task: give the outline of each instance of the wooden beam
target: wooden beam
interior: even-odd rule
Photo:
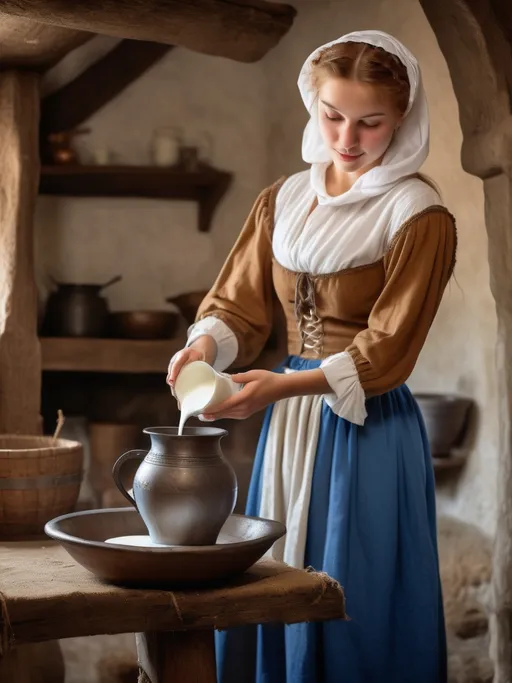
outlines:
[[[291,27],[296,11],[292,6],[263,0],[89,0],[85,3],[71,2],[67,0],[1,0],[0,9],[7,14],[57,26],[119,37],[150,41],[183,46],[196,51],[246,62],[257,61],[276,45]]]
[[[503,2],[503,0],[490,0],[490,5],[499,26],[509,44],[512,45],[512,4],[509,2]],[[512,74],[509,70],[509,76],[512,76]],[[512,84],[511,86],[511,93],[512,91]]]
[[[69,130],[79,125],[100,109],[163,57],[174,46],[145,41],[123,40],[103,57],[89,67],[76,78],[43,100],[41,114],[41,133],[45,138],[49,133]]]
[[[0,433],[37,434],[41,384],[41,367],[39,343],[37,337],[37,293],[34,276],[33,251],[33,218],[39,179],[38,134],[40,92],[38,75],[28,72],[0,71],[0,156],[2,167],[0,180]]]
[[[511,92],[507,87],[507,76],[512,79],[512,53],[489,5],[489,0],[425,0],[419,0],[422,8],[435,34],[447,63],[456,96],[458,101],[461,126],[464,135],[463,146],[471,136],[478,135],[494,129],[507,117],[511,109]],[[469,173],[473,173],[472,169],[464,167]],[[468,80],[468,74],[473,74],[472,78]]]
[[[36,22],[26,18],[10,16],[0,11],[0,68],[29,68],[41,71],[48,69],[62,59],[67,53],[91,39],[94,34],[73,29],[51,26]]]

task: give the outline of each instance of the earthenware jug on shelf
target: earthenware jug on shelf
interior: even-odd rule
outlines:
[[[214,545],[222,527],[234,508],[237,495],[237,482],[235,472],[222,453],[220,441],[227,433],[224,429],[209,427],[186,427],[180,437],[177,427],[155,427],[142,430],[152,439],[150,451],[132,450],[119,457],[113,468],[113,478],[120,491],[139,512],[145,523],[153,543],[169,545]],[[138,459],[142,462],[135,475],[133,483],[133,496],[127,491],[122,481],[122,471],[125,461]]]

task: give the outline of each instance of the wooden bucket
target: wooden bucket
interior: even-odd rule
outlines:
[[[0,538],[9,539],[29,537],[43,533],[45,523],[54,517],[71,512],[75,509],[83,473],[83,447],[79,442],[45,436],[0,435]]]
[[[123,423],[89,423],[90,468],[89,473],[89,481],[96,498],[97,506],[106,507],[128,506],[127,501],[118,490],[112,476],[112,467],[121,454],[129,450],[143,447],[148,439],[142,433],[141,427],[137,424]],[[135,461],[131,468],[127,468],[127,478],[133,477],[140,463]],[[146,448],[149,450],[149,443]]]

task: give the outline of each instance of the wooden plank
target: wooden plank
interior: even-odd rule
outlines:
[[[133,196],[170,199],[198,199],[205,193],[231,181],[232,174],[207,167],[196,172],[188,172],[181,168],[148,166],[89,166],[85,165],[61,166],[42,166],[40,182],[40,192],[44,194],[78,196]]]
[[[144,41],[123,40],[103,57],[89,67],[72,81],[45,98],[42,103],[41,116],[41,135],[45,137],[50,133],[70,130],[82,123],[100,109],[139,77],[171,50],[173,46]]]
[[[299,570],[271,561],[260,561],[238,578],[225,585],[177,591],[120,587],[101,582],[85,569],[74,562],[63,548],[47,540],[43,546],[30,548],[21,543],[0,544],[0,565],[2,569],[2,594],[13,637],[17,644],[107,633],[139,633],[143,631],[177,631],[214,628],[223,629],[237,625],[275,622],[290,623],[346,618],[344,594],[340,586],[324,574]]]
[[[182,46],[203,53],[225,57],[244,62],[253,62],[260,59],[279,42],[292,26],[296,11],[292,6],[263,0],[89,0],[85,3],[71,2],[67,0],[2,0],[1,10],[7,14],[26,18],[46,24],[119,37],[151,41]]]
[[[166,373],[169,362],[173,354],[184,346],[185,339],[181,337],[165,340],[144,341],[134,340],[71,338],[44,338],[40,338],[42,355],[42,370],[47,371],[60,371],[130,373]]]
[[[436,472],[455,470],[457,470],[461,468],[467,463],[468,459],[467,454],[461,454],[456,452],[444,457],[438,457],[432,456],[433,467]]]
[[[216,208],[231,184],[232,174],[205,166],[194,172],[186,171],[178,167],[166,168],[151,166],[58,166],[43,166],[40,183],[41,194],[77,196],[143,197],[150,198],[192,200],[199,203],[198,227],[201,232],[207,232],[210,228]]]
[[[0,73],[0,157],[2,161],[2,172],[0,178],[0,250],[1,257],[0,280],[0,432],[38,434],[41,383],[40,351],[37,335],[37,293],[34,274],[33,249],[33,221],[39,174],[38,145],[39,96],[39,80],[36,74],[26,72],[7,71]]]
[[[92,33],[66,28],[51,26],[33,21],[23,17],[15,17],[0,12],[0,67],[5,68],[21,67],[42,71],[50,68],[62,59],[67,53],[85,43],[93,37]]]

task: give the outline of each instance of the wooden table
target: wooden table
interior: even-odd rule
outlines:
[[[140,681],[155,683],[216,683],[214,629],[225,629],[236,625],[272,622],[290,623],[345,618],[345,602],[341,586],[324,574],[294,569],[282,564],[264,560],[256,564],[245,574],[220,587],[172,591],[168,590],[123,588],[103,583],[75,562],[58,544],[49,541],[44,544],[0,544],[0,656],[23,644],[57,640],[63,638],[111,633],[136,633],[141,676]]]

